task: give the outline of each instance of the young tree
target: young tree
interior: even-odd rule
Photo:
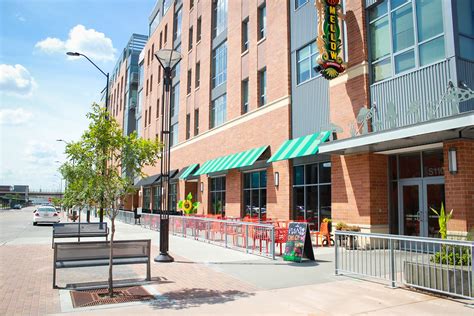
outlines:
[[[157,138],[153,141],[139,138],[135,132],[130,135],[125,136],[115,119],[109,117],[108,111],[93,103],[91,112],[86,115],[90,121],[89,127],[84,133],[79,141],[66,145],[66,152],[69,161],[64,164],[61,169],[64,176],[69,183],[65,193],[65,198],[70,204],[74,202],[78,205],[85,205],[100,204],[107,211],[111,222],[110,252],[109,263],[109,276],[108,280],[109,296],[113,297],[113,267],[112,263],[115,228],[115,219],[118,214],[118,201],[129,194],[133,194],[136,190],[133,186],[133,176],[142,175],[142,168],[146,165],[154,166],[159,157],[161,145]]]

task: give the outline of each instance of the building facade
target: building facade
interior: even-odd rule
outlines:
[[[172,131],[171,167],[174,171],[171,209],[176,209],[176,201],[191,193],[200,204],[198,213],[237,217],[272,218],[310,221],[311,229],[317,229],[324,218],[360,226],[363,231],[425,236],[438,236],[437,218],[431,208],[439,210],[442,204],[454,214],[448,226],[451,235],[463,236],[474,226],[474,140],[474,55],[473,4],[469,1],[433,0],[351,0],[341,1],[340,36],[345,72],[333,80],[323,78],[316,67],[321,56],[316,41],[318,33],[318,14],[313,0],[265,1],[260,0],[238,1],[166,1],[160,0],[149,18],[150,37],[142,52],[143,62],[139,97],[141,109],[137,125],[143,138],[159,138],[162,95],[162,70],[153,53],[163,48],[172,48],[181,52],[182,59],[174,72],[171,97]],[[150,166],[143,171],[149,176],[136,183],[140,187],[139,202],[144,211],[158,211],[161,191],[158,185],[160,167]]]
[[[137,128],[137,113],[139,117],[138,89],[139,79],[139,56],[147,41],[148,36],[137,34],[132,34],[128,42],[118,59],[110,77],[109,86],[109,93],[108,110],[118,123],[122,129],[124,135],[129,135],[135,131],[140,132]],[[123,207],[128,210],[133,209],[133,204],[137,205],[138,200],[130,197],[123,201]],[[123,176],[133,177],[133,175],[122,170]]]

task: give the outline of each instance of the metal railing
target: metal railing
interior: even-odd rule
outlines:
[[[169,227],[170,234],[209,243],[231,249],[270,258],[275,259],[275,226],[268,224],[254,223],[231,220],[222,220],[218,219],[184,216],[170,216]],[[159,214],[154,214],[142,213],[140,220],[141,226],[153,230],[159,231],[160,223],[160,218]],[[120,211],[116,218],[124,223],[135,224],[134,212]]]
[[[474,249],[474,242],[466,241],[457,241],[432,238],[340,231],[335,232],[335,274],[349,274],[378,279],[389,282],[392,287],[401,286],[408,286],[464,298],[474,299],[474,268],[472,260]]]

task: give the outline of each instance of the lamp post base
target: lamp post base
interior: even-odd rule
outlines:
[[[167,263],[175,261],[174,260],[174,258],[169,255],[169,254],[165,252],[166,253],[161,253],[156,257],[154,259],[155,262]]]

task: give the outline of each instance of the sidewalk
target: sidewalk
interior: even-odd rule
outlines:
[[[152,302],[120,304],[72,310],[68,306],[69,290],[52,290],[52,256],[50,227],[31,230],[30,226],[25,226],[25,232],[0,247],[1,294],[0,315],[37,315],[52,314],[71,315],[95,315],[166,314],[207,315],[211,314],[230,315],[284,315],[293,314],[332,315],[377,314],[390,315],[410,314],[415,315],[474,315],[474,310],[462,303],[402,289],[390,289],[386,285],[334,275],[333,250],[329,248],[317,248],[315,254],[317,261],[300,264],[268,259],[231,250],[180,237],[170,236],[170,251],[176,262],[164,264],[152,263],[152,275],[154,282],[147,286],[157,298]],[[94,268],[66,269],[58,270],[58,285],[62,286],[82,283],[107,281],[107,266]],[[116,239],[152,239],[152,256],[158,255],[158,232],[117,222]],[[114,270],[115,279],[143,279],[145,275],[145,266],[116,266]]]

